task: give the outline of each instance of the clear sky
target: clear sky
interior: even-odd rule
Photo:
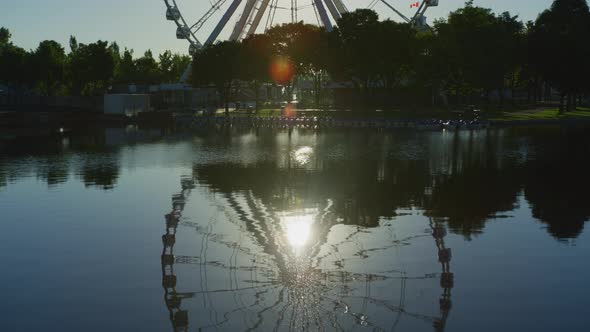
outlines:
[[[41,40],[52,39],[67,47],[69,35],[75,35],[79,42],[86,43],[93,42],[99,39],[118,42],[120,46],[134,49],[137,55],[150,48],[156,53],[169,49],[186,54],[188,46],[186,42],[175,38],[176,25],[165,20],[165,7],[164,0],[1,0],[0,25],[10,29],[15,43],[27,49],[35,48]],[[550,6],[553,0],[475,0],[475,4],[491,8],[497,12],[509,11],[525,20],[535,19],[539,13]],[[175,0],[189,21],[195,22],[212,0]],[[449,12],[463,5],[466,0],[440,0],[440,7],[429,10],[427,14],[430,22],[435,18],[446,16]],[[299,0],[301,8],[300,18],[310,21],[314,19],[312,8],[305,5],[312,0]],[[388,0],[407,15],[411,16],[410,4],[417,0]],[[349,8],[366,6],[373,0],[343,0]],[[374,7],[383,18],[388,17],[396,19],[393,13],[381,4]],[[289,20],[288,12],[279,10],[278,20]],[[200,38],[205,39],[204,35],[211,31],[211,26],[206,26]],[[286,5],[289,0],[280,0]]]

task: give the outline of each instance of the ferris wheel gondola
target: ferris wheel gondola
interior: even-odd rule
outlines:
[[[402,11],[392,4],[393,0],[212,0],[207,4],[194,0],[164,0],[166,7],[165,18],[176,23],[177,29],[175,38],[185,40],[189,43],[189,54],[194,55],[202,48],[212,44],[221,39],[240,40],[256,33],[263,32],[272,26],[280,23],[305,21],[323,26],[327,30],[332,30],[342,15],[352,10],[363,8],[375,9],[379,4],[404,22],[412,24],[419,29],[425,29],[429,28],[424,15],[428,8],[438,6],[438,0],[423,0],[413,16],[406,16]],[[181,82],[186,81],[188,71],[181,77]],[[233,27],[228,27],[229,23],[233,21]]]

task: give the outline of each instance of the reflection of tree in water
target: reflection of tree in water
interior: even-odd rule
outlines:
[[[119,165],[116,157],[105,155],[88,155],[81,161],[81,165],[79,171],[79,175],[87,187],[98,187],[107,190],[113,189],[116,184],[119,177]]]
[[[61,155],[56,156],[48,157],[40,163],[37,173],[37,178],[41,179],[47,183],[50,188],[55,187],[61,184],[66,182],[69,176],[70,167],[68,157]]]
[[[588,168],[590,161],[590,141],[587,135],[581,136],[577,133],[565,131],[560,133],[559,140],[555,140],[552,136],[533,136],[538,150],[534,158],[527,161],[523,178],[525,196],[531,207],[533,216],[538,219],[548,224],[548,232],[557,238],[561,239],[576,238],[581,234],[585,223],[590,217],[590,205],[588,201],[588,190],[590,186],[590,172]]]
[[[188,310],[181,308],[183,300],[199,295],[208,300],[210,305],[228,293],[241,299],[221,316],[216,312],[211,326],[197,325],[201,328],[227,327],[228,322],[241,314],[246,325],[241,329],[285,329],[294,330],[331,328],[348,329],[350,324],[378,329],[396,329],[402,316],[433,324],[437,331],[443,331],[450,308],[450,290],[453,286],[453,277],[450,271],[450,250],[444,246],[445,227],[443,223],[433,219],[430,232],[435,238],[443,273],[423,276],[409,276],[406,272],[394,270],[368,273],[354,271],[355,263],[408,244],[429,234],[420,234],[399,240],[394,233],[386,243],[370,248],[371,241],[363,241],[361,235],[369,233],[367,227],[386,227],[379,223],[379,211],[386,211],[391,217],[395,212],[389,204],[389,211],[368,200],[357,201],[358,197],[378,191],[385,197],[412,202],[413,194],[396,195],[389,185],[379,184],[386,176],[379,180],[367,181],[368,188],[358,187],[337,172],[331,176],[323,176],[333,172],[317,174],[298,169],[283,169],[263,163],[251,168],[228,164],[199,166],[194,168],[195,177],[221,195],[225,203],[216,202],[219,208],[226,209],[225,218],[243,231],[251,235],[262,252],[226,238],[223,233],[216,233],[212,225],[193,225],[203,236],[205,249],[219,243],[230,253],[229,264],[207,259],[207,249],[202,250],[200,255],[195,257],[173,256],[177,225],[182,224],[181,217],[186,198],[195,184],[186,178],[181,181],[184,190],[173,198],[173,211],[166,217],[167,231],[164,236],[163,275],[166,302],[174,329],[180,331],[188,329]],[[200,264],[199,266],[227,270],[233,278],[233,288],[212,290],[206,288],[199,293],[181,293],[176,290],[177,277],[174,271],[174,263]],[[440,274],[443,293],[440,303],[440,316],[421,314],[405,307],[405,291],[407,283],[431,279]],[[340,224],[357,225],[356,230],[337,243],[329,243],[328,236],[332,228]],[[396,285],[400,286],[399,301],[394,301],[383,294],[373,290]],[[385,322],[371,316],[384,311],[389,313]],[[247,265],[238,262],[237,255],[250,257]],[[254,304],[245,304],[242,298],[253,298]],[[306,233],[305,242],[298,242],[300,233]],[[345,253],[351,247],[357,247],[355,253]],[[242,273],[253,276],[247,280]],[[271,304],[267,303],[267,298],[274,298]],[[392,321],[391,314],[398,317]],[[417,167],[406,167],[413,170]]]
[[[10,182],[31,176],[47,183],[48,187],[54,187],[63,183],[67,180],[70,172],[70,159],[68,155],[63,154],[63,141],[55,138],[42,140],[31,138],[20,138],[7,144],[4,148],[0,149],[0,188],[7,185]]]
[[[5,162],[4,162],[3,158],[0,157],[0,189],[8,184],[7,172],[4,165]]]
[[[3,157],[0,161],[0,186],[5,182],[33,176],[46,183],[51,188],[65,183],[72,175],[76,175],[88,187],[96,187],[106,190],[114,189],[119,176],[119,157],[117,149],[105,145],[104,131],[87,132],[82,136],[64,137],[58,136],[24,139],[18,139],[3,151]]]
[[[380,166],[378,161],[363,160],[351,161],[340,160],[335,162],[325,162],[321,172],[295,168],[281,168],[273,162],[261,162],[251,166],[244,166],[236,164],[219,164],[198,166],[194,171],[201,183],[211,185],[221,192],[251,191],[257,197],[269,203],[278,210],[286,210],[290,207],[302,203],[302,197],[311,202],[333,201],[332,212],[346,224],[373,227],[378,225],[378,219],[394,217],[398,207],[408,207],[421,203],[425,185],[428,180],[425,162],[413,161],[386,162]],[[379,174],[379,167],[386,168],[387,172]]]
[[[269,182],[284,192],[268,186],[257,186],[254,194],[280,209],[291,189],[296,188],[302,197],[312,197],[316,201],[333,199],[333,212],[343,218],[344,224],[374,226],[381,217],[395,217],[397,207],[414,206],[423,209],[428,215],[448,221],[450,230],[469,237],[482,231],[486,221],[496,217],[498,213],[511,210],[518,201],[518,197],[523,191],[535,217],[547,224],[549,233],[560,239],[578,237],[590,215],[584,192],[590,183],[587,167],[590,156],[587,131],[568,128],[563,130],[543,128],[496,130],[478,132],[442,133],[385,133],[354,131],[319,133],[300,133],[299,137],[314,137],[318,157],[310,168],[289,167],[283,149],[291,150],[302,142],[292,142],[284,132],[260,130],[254,143],[240,143],[245,136],[239,133],[209,134],[202,138],[204,146],[214,151],[237,147],[233,163],[218,165],[218,173],[201,168],[221,189],[228,192],[249,189],[249,183]],[[120,146],[155,140],[157,133],[143,135],[136,131],[121,128],[116,130],[100,130],[69,138],[23,139],[3,147],[0,162],[0,188],[24,178],[37,178],[54,188],[71,178],[78,178],[86,185],[108,190],[116,186],[120,173]],[[240,167],[241,178],[227,177],[244,159],[255,160],[255,167]],[[267,157],[256,160],[252,155],[264,150]],[[327,196],[320,188],[333,188]],[[523,150],[528,157],[522,159]],[[278,168],[284,171],[273,172]]]
[[[496,213],[504,211],[511,211],[515,208],[516,198],[520,190],[520,184],[514,180],[514,174],[510,174],[508,170],[484,166],[466,167],[463,172],[452,176],[436,176],[430,199],[425,206],[428,215],[445,218],[452,231],[469,237],[473,234],[481,232],[486,222],[490,220]]]
[[[362,224],[359,218],[363,217],[365,226],[374,225],[380,217],[392,217],[398,207],[416,206],[425,211],[426,215],[447,221],[451,231],[470,237],[481,232],[487,221],[502,217],[502,212],[508,212],[517,207],[519,195],[524,192],[535,217],[548,224],[549,233],[559,238],[577,237],[590,216],[581,191],[588,187],[587,172],[583,167],[588,164],[590,143],[586,134],[574,128],[564,129],[567,135],[555,129],[542,128],[497,130],[475,132],[378,134],[373,132],[345,132],[321,136],[316,147],[318,155],[340,153],[343,158],[325,158],[315,161],[314,170],[322,169],[321,175],[310,171],[302,185],[306,185],[304,196],[314,195],[319,187],[333,187],[334,209],[346,218],[352,218],[351,224]],[[265,160],[252,167],[242,167],[239,171],[254,182],[266,181],[276,184],[289,181],[291,187],[297,186],[291,177],[310,169],[293,170],[278,162]],[[224,174],[231,174],[238,163],[218,165],[220,171],[218,175],[209,173],[215,184],[226,190],[241,190],[248,187],[240,184],[242,179],[230,179]],[[274,148],[269,154],[279,154],[282,148],[292,149],[295,144],[277,144],[272,138],[276,132],[258,134],[264,138],[249,146],[250,150]],[[236,138],[227,133],[222,141],[206,139],[206,143],[218,147],[236,144]],[[255,194],[271,201],[272,190]],[[290,170],[278,173],[271,171],[278,167]],[[352,210],[343,214],[344,209]],[[552,190],[544,190],[545,185]]]

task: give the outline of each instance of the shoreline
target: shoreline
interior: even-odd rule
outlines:
[[[528,126],[535,125],[590,125],[590,108],[578,108],[578,110],[560,115],[555,109],[527,110],[500,114],[496,113],[485,113],[480,117],[461,117],[466,111],[449,111],[439,114],[430,111],[424,112],[381,111],[319,110],[314,109],[298,110],[289,117],[280,117],[280,110],[262,110],[258,112],[232,111],[227,118],[222,111],[210,116],[197,116],[191,113],[163,111],[144,112],[134,119],[119,115],[108,115],[98,112],[73,112],[68,110],[43,112],[35,111],[0,111],[0,141],[25,132],[27,136],[36,136],[54,132],[61,128],[71,129],[93,127],[117,127],[129,125],[171,127],[190,127],[196,124],[231,125],[280,126],[291,127],[321,125],[319,126],[386,129],[401,128],[434,129],[446,122],[454,123],[460,126],[470,124],[487,127]],[[421,126],[430,126],[433,128],[417,128]],[[440,114],[439,118],[431,117]]]

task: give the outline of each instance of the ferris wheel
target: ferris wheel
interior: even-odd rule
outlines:
[[[189,45],[189,54],[193,55],[201,48],[222,39],[233,40],[240,40],[253,34],[263,32],[274,25],[289,22],[302,22],[323,26],[327,31],[331,31],[343,14],[361,8],[366,8],[393,12],[394,16],[421,29],[428,27],[424,14],[428,8],[438,6],[438,0],[425,0],[421,1],[409,0],[207,0],[165,0],[167,20],[174,22],[177,26],[176,37],[187,41]]]

